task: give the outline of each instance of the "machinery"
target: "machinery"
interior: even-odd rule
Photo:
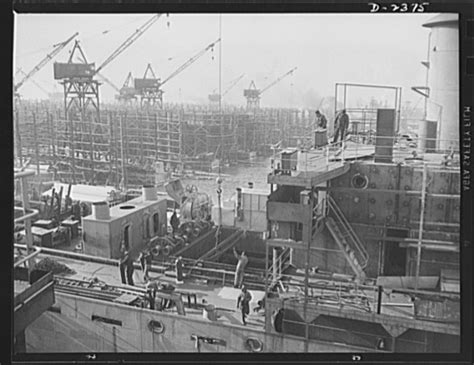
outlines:
[[[85,124],[84,121],[90,122],[90,129],[99,127],[96,125],[101,124],[99,98],[99,89],[100,83],[93,77],[98,76],[101,71],[116,58],[129,47],[148,29],[160,18],[162,14],[156,14],[141,26],[122,43],[100,66],[96,68],[94,63],[89,63],[77,39],[66,63],[54,62],[54,79],[60,81],[63,86],[64,92],[65,119],[71,122],[71,141],[75,141],[75,130],[78,129],[78,133],[85,133],[82,129]],[[91,149],[87,151],[85,145],[80,143],[76,147],[76,142],[71,142],[69,148],[71,152],[70,159],[70,165],[72,173],[72,182],[76,184],[76,179],[77,169],[82,170],[87,169],[89,174],[89,182],[94,183],[96,174],[95,165],[99,160],[95,159]],[[75,156],[77,151],[90,157],[90,161],[76,161]],[[87,137],[92,139],[91,144],[105,142],[101,139],[91,135]],[[102,75],[101,78],[111,85],[114,85]],[[102,152],[106,154],[111,152],[106,147]],[[77,54],[79,57],[79,62],[74,59]],[[82,165],[76,167],[76,162]]]
[[[162,81],[156,77],[150,64],[148,64],[143,78],[135,78],[134,82],[134,86],[138,95],[140,96],[141,106],[156,105],[161,108],[163,104],[163,95],[164,91],[162,89],[163,85],[179,74],[204,55],[208,50],[213,50],[215,45],[220,42],[220,38],[210,44],[180,66]],[[149,72],[152,77],[147,77]]]
[[[55,62],[54,67],[54,79],[61,80],[64,87],[65,94],[64,95],[66,107],[66,116],[73,102],[75,102],[84,109],[88,104],[92,103],[98,111],[99,105],[99,82],[93,79],[95,76],[130,46],[148,29],[160,18],[161,14],[156,14],[134,32],[96,69],[94,63],[88,63],[84,53],[77,40],[66,63],[61,63]],[[74,55],[77,50],[80,54],[81,62],[74,62]],[[108,79],[106,82],[113,85]],[[85,111],[81,110],[82,114]],[[105,79],[103,75],[100,76]]]
[[[197,239],[209,230],[212,226],[211,218],[212,200],[210,196],[204,193],[199,193],[196,186],[188,186],[184,189],[180,180],[175,180],[164,185],[169,196],[173,198],[178,204],[180,208],[180,224],[176,234],[169,234],[163,237],[155,237],[151,239],[148,245],[151,249],[152,255],[166,257],[188,244]]]
[[[21,71],[24,76],[18,83],[14,85],[14,91],[15,95],[18,95],[18,91],[25,82],[29,80],[39,71],[51,60],[77,36],[80,33],[76,33],[65,41],[54,45],[54,50],[46,55],[30,72],[26,73]]]
[[[258,109],[260,105],[259,104],[261,96],[263,93],[286,77],[294,72],[298,68],[295,67],[271,83],[261,90],[257,89],[254,81],[252,80],[250,84],[249,88],[244,90],[244,96],[247,100],[247,109]]]
[[[134,87],[133,88],[134,80],[131,72],[130,71],[122,87],[119,91],[119,94],[116,95],[116,98],[121,101],[127,101],[136,100],[136,91]]]

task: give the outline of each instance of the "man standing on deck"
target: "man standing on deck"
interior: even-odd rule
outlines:
[[[182,284],[184,283],[183,278],[183,268],[182,257],[180,256],[176,259],[175,263],[176,277],[176,284]]]
[[[134,285],[133,278],[133,273],[134,269],[133,265],[133,261],[127,249],[126,249],[124,244],[122,244],[121,249],[122,256],[121,257],[119,265],[121,277],[121,280],[123,284]]]
[[[139,256],[140,264],[143,272],[144,282],[148,281],[149,277],[148,273],[151,266],[152,261],[152,257],[150,252],[148,251],[150,250],[145,250],[140,253],[140,258]]]
[[[170,219],[170,224],[172,228],[173,237],[176,234],[179,227],[180,221],[176,213],[176,211],[175,209]]]
[[[249,304],[252,299],[252,295],[247,290],[245,286],[242,286],[242,291],[239,296],[237,302],[237,308],[241,308],[242,317],[242,321],[245,326],[246,324],[246,316],[249,314],[250,310],[250,304]]]
[[[324,114],[320,113],[320,111],[318,110],[316,110],[315,115],[316,113],[317,123],[318,128],[322,129],[326,129],[327,125],[327,120]]]
[[[244,274],[245,268],[248,262],[248,259],[246,255],[245,256],[245,251],[242,251],[241,255],[239,256],[235,248],[233,249],[234,255],[238,261],[236,268],[234,282],[234,288],[240,288],[242,285],[244,277]]]
[[[128,252],[126,249],[124,244],[121,244],[120,250],[121,256],[119,260],[119,266],[121,278],[121,280],[123,284],[127,284],[126,270],[126,266],[128,259]]]
[[[339,135],[341,139],[341,142],[343,142],[349,125],[349,117],[346,113],[346,112],[345,108],[336,116],[335,125],[335,134],[334,138],[333,143],[337,142]]]

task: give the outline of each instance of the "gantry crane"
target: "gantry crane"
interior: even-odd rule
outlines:
[[[298,67],[294,67],[294,68],[278,78],[261,90],[257,89],[253,80],[251,82],[249,88],[244,90],[244,95],[247,100],[247,109],[254,109],[259,108],[259,104],[261,96],[263,93],[287,76],[293,73]]]
[[[99,89],[100,84],[94,77],[99,75],[101,71],[136,41],[148,29],[160,18],[162,14],[156,14],[148,20],[133,33],[96,69],[94,63],[88,63],[84,53],[78,41],[76,40],[67,63],[54,63],[54,76],[55,80],[61,80],[64,90],[65,119],[69,122],[70,130],[69,134],[70,146],[69,145],[72,174],[72,182],[75,183],[75,178],[76,164],[75,159],[76,155],[75,150],[76,142],[74,134],[75,129],[73,125],[76,113],[72,113],[72,105],[76,106],[80,120],[78,121],[80,126],[84,125],[83,121],[87,118],[94,123],[89,124],[89,137],[90,139],[88,156],[90,156],[90,163],[87,168],[91,173],[89,180],[93,184],[95,177],[94,165],[97,160],[94,160],[94,144],[102,142],[101,137],[95,137],[96,133],[95,130],[100,128]],[[74,62],[74,57],[78,51],[80,58],[80,62]],[[77,142],[84,152],[85,146],[82,142]],[[110,161],[110,174],[113,170],[112,163]],[[101,151],[110,154],[110,150]],[[86,113],[92,107],[91,113]]]
[[[160,18],[162,14],[157,14],[148,20],[125,40],[96,70],[94,63],[88,63],[83,51],[80,46],[77,39],[67,63],[54,63],[54,79],[61,80],[64,87],[64,93],[66,116],[72,103],[75,102],[81,110],[86,106],[91,104],[96,108],[98,114],[99,106],[99,82],[93,79],[95,75],[99,76],[116,89],[116,86],[99,73],[101,71],[130,46],[148,29]],[[72,62],[76,51],[80,53],[82,63]]]
[[[51,60],[68,44],[80,33],[76,33],[69,38],[63,42],[58,43],[54,45],[53,44],[54,50],[46,55],[30,72],[26,73],[21,71],[24,76],[18,83],[14,85],[14,93],[18,96],[18,91],[25,82],[27,81],[39,71]]]
[[[183,71],[216,45],[220,40],[220,38],[200,51],[180,66],[162,81],[155,76],[150,64],[147,67],[144,77],[141,79],[135,78],[134,85],[138,95],[140,95],[141,102],[141,106],[153,104],[157,104],[161,109],[163,102],[163,92],[162,87],[169,81]],[[148,71],[152,74],[151,78],[147,77]]]
[[[237,78],[231,81],[230,85],[229,86],[221,95],[217,93],[210,94],[208,97],[210,102],[213,104],[219,103],[226,94],[237,85],[237,84],[245,75],[244,73]]]
[[[121,101],[126,101],[124,102],[131,101],[132,99],[136,99],[136,91],[134,87],[133,88],[134,80],[131,72],[130,71],[123,85],[119,91],[119,94],[116,95],[116,98]]]

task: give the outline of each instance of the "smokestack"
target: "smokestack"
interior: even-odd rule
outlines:
[[[102,220],[109,220],[110,218],[110,210],[107,202],[103,201],[104,202],[96,202],[92,204],[92,213],[95,218],[95,219]]]
[[[143,201],[153,201],[157,200],[157,195],[155,187],[152,185],[145,185],[142,187],[142,191]]]
[[[393,149],[395,137],[395,128],[396,114],[395,109],[378,109],[377,112],[376,133],[375,154],[374,161],[377,162],[389,163],[392,162],[393,154]]]

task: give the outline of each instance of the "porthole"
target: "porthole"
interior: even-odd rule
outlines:
[[[245,342],[246,346],[249,350],[251,352],[262,352],[263,350],[263,342],[256,338],[248,338]]]
[[[160,321],[155,320],[151,320],[148,324],[148,329],[153,332],[158,334],[162,334],[165,330],[165,328],[164,324]]]
[[[351,183],[353,187],[359,189],[363,189],[367,188],[369,182],[367,176],[363,175],[358,173],[353,176],[351,180]]]

